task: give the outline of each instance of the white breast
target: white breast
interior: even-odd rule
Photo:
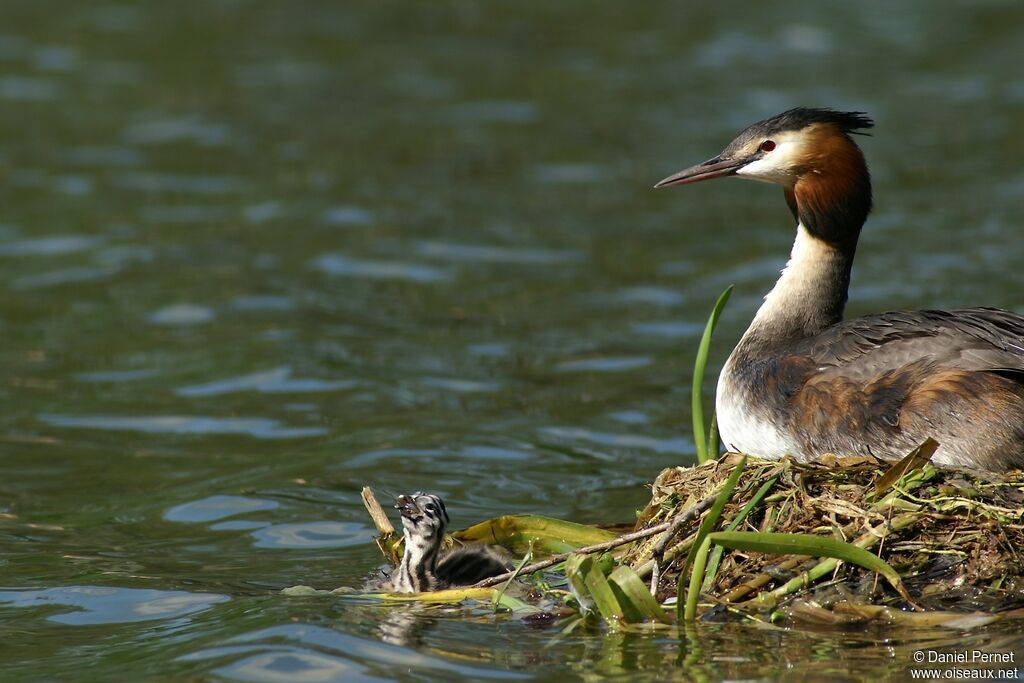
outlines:
[[[716,398],[716,414],[721,443],[729,450],[770,459],[779,459],[786,455],[799,455],[800,450],[792,436],[779,429],[775,422],[761,415],[750,403],[747,392],[737,389],[730,379],[731,357],[723,369],[719,379]]]

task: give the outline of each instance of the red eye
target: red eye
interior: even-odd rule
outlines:
[[[759,149],[763,152],[769,152],[775,149],[776,145],[774,141],[770,140],[766,140],[761,143]]]

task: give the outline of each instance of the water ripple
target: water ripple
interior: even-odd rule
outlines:
[[[145,368],[141,369],[99,371],[76,373],[73,377],[79,381],[90,382],[107,382],[116,383],[146,379],[158,376],[161,371],[151,368]]]
[[[284,683],[308,681],[318,683],[361,683],[369,681],[391,681],[390,677],[371,675],[365,666],[346,658],[293,648],[279,646],[260,652],[261,648],[249,647],[223,648],[210,654],[223,655],[254,651],[258,653],[214,670],[215,674],[229,678],[262,683]]]
[[[609,417],[625,424],[638,425],[650,423],[650,418],[645,412],[634,410],[624,410],[610,413]]]
[[[227,194],[241,192],[245,187],[245,182],[234,176],[178,174],[146,172],[124,173],[115,176],[113,182],[118,188],[151,192],[173,192],[195,194]]]
[[[332,225],[367,225],[373,222],[373,214],[367,210],[359,207],[346,205],[333,207],[324,212],[322,216],[323,222]]]
[[[120,268],[108,266],[82,266],[37,273],[18,277],[12,283],[13,289],[34,289],[76,283],[88,282],[107,279],[120,272]]]
[[[40,78],[20,76],[7,76],[0,78],[0,99],[15,101],[37,102],[55,100],[62,94],[63,90],[59,84],[53,80]]]
[[[124,133],[124,140],[131,144],[163,144],[184,141],[190,142],[203,146],[213,146],[225,144],[229,138],[229,129],[226,125],[207,122],[200,118],[193,117],[170,118],[150,120],[137,123],[127,128]]]
[[[180,205],[167,206],[155,205],[148,205],[141,208],[139,213],[144,221],[159,223],[194,223],[211,222],[223,220],[228,216],[229,212],[224,206]]]
[[[58,235],[47,237],[30,239],[7,242],[0,245],[0,256],[53,256],[79,252],[91,249],[104,241],[102,237],[78,235]]]
[[[275,501],[241,496],[227,495],[216,495],[181,504],[166,511],[163,516],[166,521],[197,523],[215,521],[239,514],[260,511],[276,509],[281,505]]]
[[[377,464],[394,460],[400,462],[406,461],[410,458],[430,458],[441,455],[445,452],[440,449],[426,448],[415,449],[405,448],[390,448],[366,452],[347,459],[347,463],[350,468]]]
[[[495,462],[502,461],[512,463],[533,459],[535,455],[529,451],[492,446],[472,444],[452,449],[428,448],[390,448],[364,452],[348,459],[348,466],[353,467],[375,466],[386,470],[393,465],[399,465],[412,459],[435,459],[441,461],[447,457],[459,463],[488,461]]]
[[[484,245],[474,245],[435,241],[421,241],[416,244],[417,251],[422,256],[458,262],[485,263],[502,263],[528,265],[548,265],[581,262],[585,255],[577,250],[564,250]]]
[[[117,167],[136,166],[142,164],[145,159],[142,153],[135,149],[126,147],[106,146],[82,146],[67,149],[63,151],[62,156],[67,163],[77,166]]]
[[[669,307],[681,304],[685,301],[684,295],[679,291],[665,287],[645,286],[639,286],[621,289],[614,298],[623,303],[630,304],[646,304]]]
[[[241,311],[286,311],[294,308],[294,302],[290,297],[274,295],[251,295],[236,297],[232,302],[232,307]]]
[[[178,388],[174,392],[181,396],[213,396],[248,391],[256,391],[262,393],[311,393],[335,391],[353,388],[359,384],[354,380],[325,380],[313,378],[291,378],[292,370],[288,367],[279,367],[268,370],[232,378]]]
[[[616,372],[627,371],[644,367],[650,364],[653,359],[649,356],[625,356],[621,357],[601,357],[567,361],[558,364],[556,369],[561,372]]]
[[[461,123],[498,123],[521,124],[531,123],[539,117],[539,111],[537,105],[531,101],[509,100],[485,100],[459,104],[450,108],[447,113],[449,121]]]
[[[339,522],[316,521],[308,522],[278,524],[262,528],[252,533],[257,547],[270,548],[320,548],[352,546],[370,542],[373,538],[375,532],[363,524]]]
[[[609,171],[604,167],[593,164],[579,164],[562,163],[558,164],[539,164],[533,167],[531,176],[535,181],[548,184],[562,184],[593,183],[605,180],[609,177]]]
[[[74,49],[62,46],[51,45],[37,48],[33,56],[33,62],[37,68],[44,71],[61,72],[74,70],[80,63],[79,56]]]
[[[451,279],[451,271],[419,264],[392,261],[358,260],[339,253],[323,255],[313,260],[312,266],[316,269],[331,275],[373,279],[398,280],[423,283],[444,281]]]
[[[208,307],[186,303],[182,303],[164,307],[150,314],[147,319],[154,324],[166,326],[187,326],[196,325],[212,321],[215,317],[214,311]]]
[[[586,442],[619,448],[650,450],[659,453],[678,455],[693,455],[694,447],[691,441],[682,437],[662,439],[642,435],[613,433],[597,431],[580,427],[569,427],[552,426],[543,427],[538,430],[544,436],[565,442]]]
[[[0,591],[0,604],[8,604],[15,607],[35,607],[55,605],[62,605],[79,608],[79,611],[49,615],[46,620],[69,625],[92,625],[136,622],[177,617],[205,610],[216,604],[228,601],[227,595],[178,591],[91,586],[68,586],[36,590],[10,590]]]
[[[640,334],[660,336],[672,338],[686,338],[695,337],[701,334],[704,328],[701,324],[669,320],[671,321],[660,321],[642,322],[634,323],[631,327],[632,330]]]
[[[498,382],[484,382],[471,380],[451,378],[433,377],[420,379],[421,383],[427,386],[452,391],[458,393],[493,393],[498,391],[502,388],[502,384]]]
[[[54,427],[138,432],[154,434],[187,434],[210,435],[241,434],[263,439],[288,439],[321,436],[327,433],[326,429],[319,427],[282,427],[278,420],[266,418],[218,418],[199,416],[181,416],[173,415],[144,417],[107,415],[77,416],[45,414],[38,417],[42,421]]]
[[[324,65],[314,62],[305,62],[283,59],[278,59],[272,62],[264,64],[254,64],[237,67],[234,71],[234,80],[241,85],[246,87],[275,88],[279,87],[300,88],[311,86],[320,82],[331,73]]]

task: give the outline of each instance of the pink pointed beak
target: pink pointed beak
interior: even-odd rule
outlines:
[[[667,177],[655,184],[655,188],[694,183],[707,180],[734,175],[741,168],[748,163],[751,159],[724,159],[716,157],[702,163],[683,170]]]

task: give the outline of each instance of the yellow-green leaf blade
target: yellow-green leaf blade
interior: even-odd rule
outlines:
[[[453,538],[466,543],[475,543],[500,544],[519,554],[525,554],[529,549],[532,540],[534,552],[538,555],[552,554],[571,551],[577,548],[607,541],[617,537],[614,533],[593,527],[536,515],[506,515],[479,523],[462,531],[452,533]]]

